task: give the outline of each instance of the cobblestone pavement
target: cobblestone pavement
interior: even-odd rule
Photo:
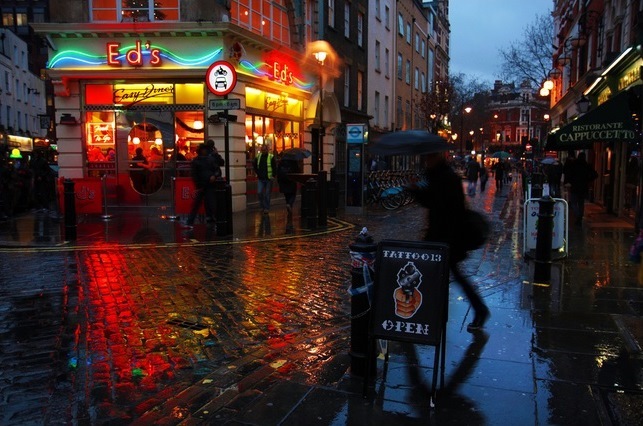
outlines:
[[[415,205],[395,212],[375,211],[362,216],[344,217],[342,223],[355,224],[298,238],[258,238],[214,244],[122,245],[44,248],[15,248],[0,250],[0,425],[238,424],[267,425],[312,423],[326,425],[395,424],[629,424],[640,415],[641,369],[636,328],[640,327],[641,289],[635,284],[636,268],[625,261],[632,231],[610,226],[570,230],[570,259],[553,267],[551,285],[533,284],[531,265],[522,258],[521,193],[515,187],[496,194],[494,187],[468,200],[491,219],[493,235],[483,249],[472,252],[462,267],[474,280],[493,311],[486,333],[472,336],[463,329],[470,320],[468,303],[453,286],[448,305],[446,386],[435,410],[431,410],[425,387],[409,385],[408,372],[416,368],[426,381],[431,381],[433,348],[419,347],[419,365],[408,360],[399,344],[389,342],[390,359],[386,367],[380,359],[373,398],[361,398],[362,380],[349,374],[351,321],[348,288],[350,265],[348,248],[363,225],[368,227],[375,239],[417,240],[422,234],[424,211]]]

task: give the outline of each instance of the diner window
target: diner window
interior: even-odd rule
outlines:
[[[116,154],[115,150],[116,144],[115,117],[113,112],[105,111],[94,111],[85,113],[85,136],[87,168],[87,173],[89,177],[99,177],[108,174],[116,174]]]
[[[271,152],[278,154],[285,150],[285,149],[302,146],[301,137],[301,124],[300,122],[282,118],[275,118],[257,114],[246,114],[246,120],[245,124],[246,132],[246,170],[247,176],[254,176],[253,161],[263,145],[268,144]]]
[[[140,22],[163,21],[179,21],[180,0],[165,0],[161,2],[154,0],[92,0],[91,5],[91,18],[92,22]]]

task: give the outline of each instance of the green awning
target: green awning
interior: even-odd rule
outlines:
[[[595,142],[630,141],[636,141],[638,137],[633,119],[630,98],[635,95],[629,91],[620,93],[582,116],[548,135],[545,150],[556,150],[556,151],[591,148]]]

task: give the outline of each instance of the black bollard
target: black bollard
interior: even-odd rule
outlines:
[[[535,260],[534,281],[543,282],[549,282],[551,275],[551,262],[554,216],[554,211],[555,201],[551,196],[547,195],[540,198],[539,202],[539,206],[537,230],[537,236],[535,256]]]
[[[302,227],[309,229],[316,229],[318,224],[317,189],[317,181],[313,178],[306,181],[303,187],[302,192]]]
[[[366,377],[367,365],[370,365],[369,377],[374,377],[376,372],[376,363],[375,340],[371,339],[371,347],[369,352],[369,333],[371,301],[371,296],[368,292],[373,290],[371,286],[370,290],[366,285],[365,276],[367,270],[373,280],[373,265],[377,247],[372,238],[364,227],[353,244],[349,245],[351,257],[351,337],[350,345],[351,374],[362,377]],[[370,352],[372,356],[371,362],[367,364],[367,356]]]
[[[64,189],[64,202],[65,210],[64,214],[65,234],[65,239],[68,241],[75,241],[77,237],[77,223],[75,204],[75,198],[74,181],[70,179],[65,179],[63,183]]]
[[[318,205],[318,226],[323,227],[327,226],[327,218],[328,198],[328,194],[327,171],[319,171],[317,181]]]

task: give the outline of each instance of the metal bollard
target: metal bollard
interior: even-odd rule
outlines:
[[[377,247],[366,228],[363,228],[353,244],[349,245],[351,258],[351,287],[349,291],[351,298],[351,339],[350,344],[351,374],[365,378],[368,364],[367,359],[369,340],[369,331],[371,302],[373,287],[373,267]],[[374,355],[370,363],[370,376],[374,378],[376,370],[376,363],[375,340],[372,339],[370,353]]]
[[[75,204],[75,200],[74,181],[70,179],[65,179],[63,183],[64,189],[64,201],[65,211],[64,215],[65,231],[65,239],[69,241],[75,241],[77,237],[77,223]]]
[[[318,222],[317,193],[317,181],[312,178],[305,182],[302,191],[302,227],[309,229],[313,229],[317,228]]]
[[[554,211],[555,201],[551,196],[547,195],[540,198],[539,205],[535,259],[535,265],[534,280],[541,281],[550,281],[550,264],[551,258],[554,220]]]
[[[217,236],[227,236],[232,234],[232,207],[231,187],[224,179],[216,180],[215,187],[215,208],[216,230]]]
[[[328,193],[327,172],[325,171],[319,171],[318,174],[317,184],[318,198],[318,226],[323,227],[327,226]]]

